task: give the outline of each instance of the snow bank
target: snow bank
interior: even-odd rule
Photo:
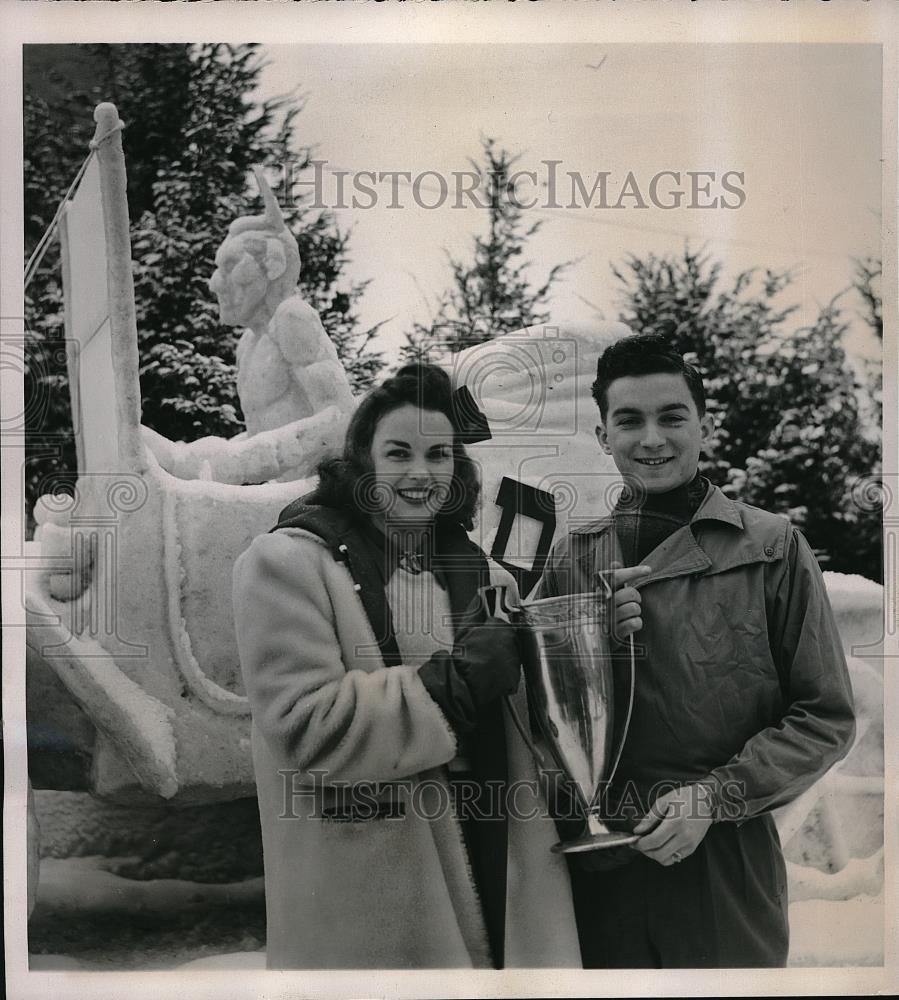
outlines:
[[[793,967],[825,967],[882,966],[884,946],[884,901],[882,896],[864,896],[842,901],[817,899],[798,902],[789,907],[791,937],[789,965]]]

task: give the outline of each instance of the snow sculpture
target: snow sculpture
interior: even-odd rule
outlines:
[[[237,348],[237,389],[248,430],[230,441],[210,436],[191,443],[171,442],[146,427],[141,433],[163,468],[180,478],[210,478],[234,484],[303,478],[309,474],[326,449],[338,446],[353,404],[352,392],[345,372],[315,310],[296,291],[301,265],[296,241],[286,227],[279,206],[260,169],[253,170],[264,201],[265,215],[234,219],[216,256],[216,269],[208,283],[218,300],[221,321],[226,325],[246,327]]]
[[[248,326],[237,348],[238,375],[237,388],[250,436],[310,416],[334,404],[342,413],[352,409],[353,399],[346,373],[338,359],[336,348],[325,332],[317,312],[296,293],[301,267],[295,239],[286,227],[277,202],[260,169],[255,172],[265,203],[265,216],[235,219],[216,257],[217,268],[209,283],[218,299],[222,323]]]
[[[123,155],[117,111],[109,104],[96,108],[95,155],[64,214],[60,230],[79,476],[73,497],[57,494],[43,497],[34,510],[42,565],[26,581],[29,672],[55,676],[97,729],[92,754],[91,786],[97,793],[122,800],[171,799],[186,802],[232,798],[253,793],[248,708],[242,688],[230,610],[230,577],[234,559],[256,534],[266,531],[286,503],[315,485],[309,477],[322,454],[340,445],[352,402],[345,377],[333,377],[330,395],[322,390],[316,362],[336,363],[318,343],[293,369],[299,418],[282,427],[262,427],[274,417],[260,404],[258,433],[230,441],[214,438],[181,446],[141,428],[137,344]],[[272,262],[266,265],[266,300],[286,325],[299,314],[305,325],[293,331],[321,333],[310,315],[284,295]],[[296,262],[282,274],[293,288],[298,274]],[[260,307],[252,314],[237,312],[234,320],[255,323]],[[256,239],[257,220],[253,220],[240,245]],[[251,273],[257,262],[242,258],[236,265]],[[258,487],[235,484],[279,480]]]

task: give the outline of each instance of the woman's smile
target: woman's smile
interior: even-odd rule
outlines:
[[[424,488],[396,488],[396,494],[406,502],[416,504],[425,504],[436,492],[435,488],[428,487]]]

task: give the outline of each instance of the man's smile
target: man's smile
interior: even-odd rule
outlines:
[[[664,458],[635,458],[635,461],[641,464],[653,467],[662,465],[673,460],[673,456],[669,456]]]

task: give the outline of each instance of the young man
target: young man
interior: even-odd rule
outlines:
[[[555,546],[536,597],[595,590],[597,573],[615,568],[615,637],[633,636],[636,658],[634,705],[626,742],[607,800],[608,811],[640,836],[632,846],[569,856],[584,967],[775,967],[787,964],[788,934],[785,865],[771,811],[797,797],[847,752],[855,735],[851,688],[842,648],[818,565],[806,541],[786,518],[731,500],[697,473],[700,452],[712,432],[700,374],[658,336],[628,336],[607,349],[600,359],[592,394],[600,409],[599,443],[624,477],[626,488],[612,516],[575,530]]]

